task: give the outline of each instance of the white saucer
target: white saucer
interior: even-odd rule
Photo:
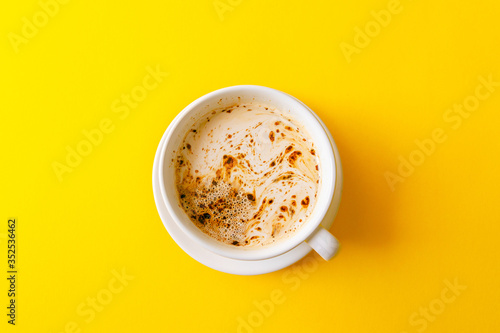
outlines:
[[[186,235],[182,231],[171,218],[161,195],[159,180],[159,156],[169,131],[168,128],[162,138],[156,152],[153,168],[153,187],[154,197],[158,212],[163,223],[168,232],[173,239],[186,253],[199,262],[213,269],[223,272],[240,275],[255,275],[273,272],[289,266],[306,256],[312,250],[307,244],[303,243],[286,253],[279,256],[268,259],[251,261],[233,259],[221,256],[206,249],[194,242]],[[322,225],[328,230],[332,224],[338,210],[342,188],[342,170],[339,156],[337,148],[329,132],[325,127],[333,147],[336,163],[337,172],[336,183],[333,200],[323,220]]]

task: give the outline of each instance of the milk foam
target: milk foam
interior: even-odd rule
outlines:
[[[301,126],[271,106],[253,103],[214,110],[197,121],[185,137],[177,152],[176,167],[176,183],[181,205],[196,226],[210,236],[224,243],[245,247],[265,246],[290,236],[306,222],[314,207],[319,183],[319,162],[312,142]]]

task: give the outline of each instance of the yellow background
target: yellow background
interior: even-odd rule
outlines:
[[[348,61],[339,46],[344,42],[355,46],[356,27],[362,29],[374,19],[370,11],[386,9],[390,1],[301,1],[221,0],[232,9],[219,16],[212,1],[69,1],[16,52],[8,33],[22,34],[23,16],[30,20],[42,9],[36,0],[5,2],[0,13],[1,87],[0,91],[1,193],[1,331],[64,333],[68,323],[75,322],[80,332],[238,332],[239,318],[259,317],[255,303],[267,300],[275,289],[285,298],[252,332],[499,332],[498,317],[500,212],[498,208],[500,176],[500,86],[455,130],[442,118],[448,108],[474,94],[481,75],[500,82],[499,1],[447,2],[400,0],[401,11]],[[212,270],[190,258],[172,240],[158,216],[152,195],[151,176],[154,154],[162,134],[175,115],[191,101],[215,89],[236,84],[258,84],[282,90],[304,101],[325,121],[338,145],[345,173],[343,200],[332,230],[343,246],[335,260],[312,265],[315,255],[310,255],[307,275],[303,261],[281,271],[259,276],[236,276]],[[8,216],[18,218],[18,313],[16,326],[6,325],[6,233]],[[429,138],[435,128],[443,128],[448,139],[392,191],[384,176],[386,172],[398,173],[399,156],[406,158],[417,149],[415,140]],[[59,181],[51,164],[66,161],[66,145],[74,148],[85,138],[81,131],[95,129],[104,118],[112,119],[114,127],[81,163]],[[149,65],[170,73],[124,120],[111,110],[111,103],[142,83]],[[88,324],[76,307],[108,287],[116,269],[134,277]],[[411,323],[410,318],[423,307],[438,306],[442,291],[455,279],[467,288],[426,325]]]

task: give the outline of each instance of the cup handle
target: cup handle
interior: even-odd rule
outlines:
[[[340,245],[337,239],[328,231],[323,227],[319,226],[314,232],[305,242],[320,255],[323,259],[328,260],[334,257],[338,250]]]

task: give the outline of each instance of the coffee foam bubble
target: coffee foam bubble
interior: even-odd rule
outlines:
[[[302,128],[273,108],[267,105],[245,104],[212,111],[198,121],[186,135],[177,153],[176,168],[176,181],[181,205],[196,226],[210,236],[224,243],[240,246],[265,246],[290,236],[304,224],[314,208],[319,181],[319,163],[313,144]]]
[[[185,211],[191,213],[190,218],[194,221],[197,226],[210,236],[218,240],[234,245],[246,244],[244,239],[246,224],[249,217],[249,212],[253,207],[252,203],[245,194],[235,190],[231,185],[223,181],[213,181],[207,184],[200,184],[193,192],[183,188],[180,193],[182,205]]]

